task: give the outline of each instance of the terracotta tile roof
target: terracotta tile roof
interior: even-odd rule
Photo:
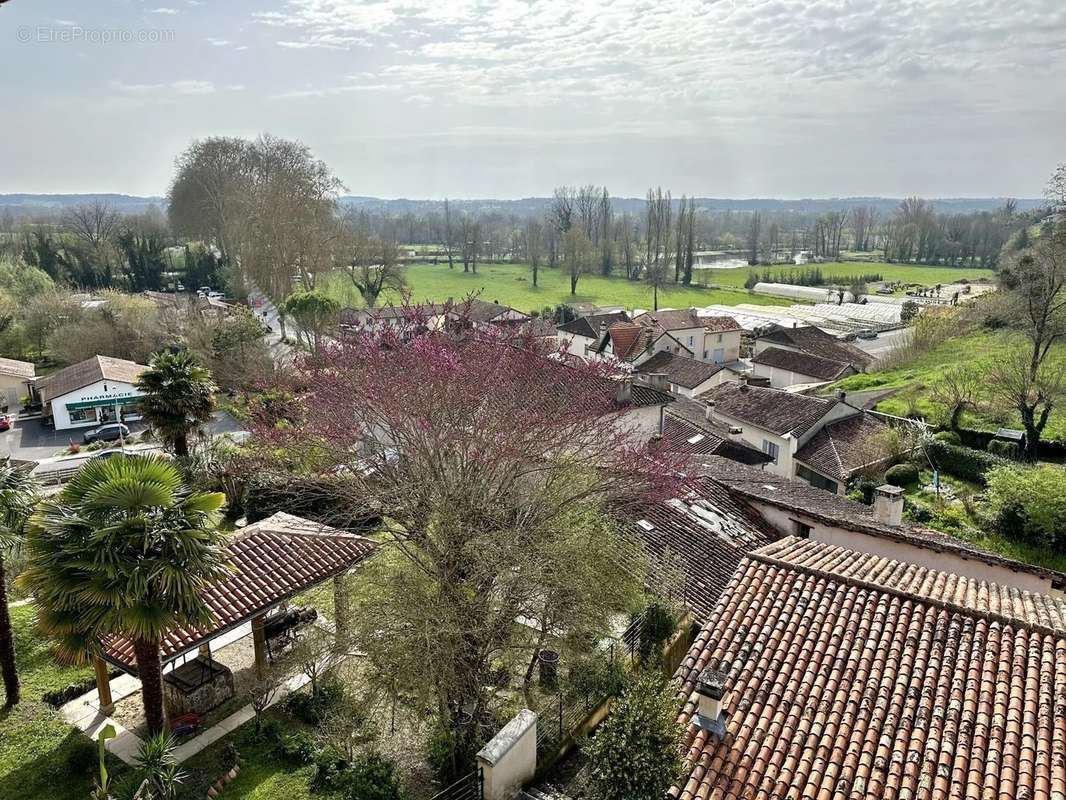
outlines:
[[[685,800],[749,798],[885,798],[1062,800],[1066,795],[1066,635],[1062,630],[955,604],[961,599],[972,599],[972,586],[961,591],[951,576],[904,576],[908,566],[889,563],[869,564],[861,553],[841,554],[829,546],[810,543],[790,553],[787,540],[746,557],[679,670],[687,768],[685,776],[667,795]],[[727,672],[723,709],[728,715],[723,738],[694,724],[696,680],[706,667]],[[988,589],[988,596],[1002,597],[1000,590]]]
[[[109,380],[131,384],[135,383],[140,374],[149,367],[130,361],[104,356],[95,356],[84,361],[65,368],[38,381],[38,388],[46,402],[63,395],[102,380]]]
[[[829,525],[938,552],[948,552],[956,556],[1039,576],[1059,585],[1066,585],[1066,576],[1061,573],[1017,561],[979,548],[969,543],[938,531],[906,523],[900,526],[891,526],[877,519],[871,507],[810,485],[800,480],[793,480],[714,455],[700,458],[702,466],[695,468],[699,474],[706,475],[727,488],[733,495],[752,503],[764,503],[786,510],[796,512]]]
[[[716,455],[745,464],[760,465],[772,460],[767,454],[753,448],[741,441],[735,441],[728,438],[728,431],[715,427],[708,423],[692,422],[684,415],[675,414],[675,407],[688,403],[699,405],[686,398],[680,398],[668,408],[665,415],[661,445],[672,452],[703,456],[708,455]]]
[[[697,387],[725,368],[723,364],[708,363],[682,355],[661,351],[638,366],[637,371],[645,374],[664,373],[669,382],[691,389]]]
[[[624,530],[643,543],[646,554],[668,574],[679,574],[684,580],[683,598],[700,622],[709,618],[718,600],[745,554],[778,538],[776,531],[763,523],[757,514],[733,498],[713,481],[697,477],[678,498],[644,508],[623,523]]]
[[[32,379],[35,375],[35,366],[33,363],[7,358],[0,358],[0,374],[26,379]]]
[[[807,396],[764,387],[749,386],[737,381],[722,383],[698,396],[704,402],[714,400],[716,412],[780,435],[789,434],[799,436],[807,432],[840,401]]]
[[[600,335],[600,323],[604,323],[609,327],[617,322],[629,322],[629,316],[623,311],[604,314],[593,314],[576,319],[559,326],[559,330],[566,333],[583,336],[588,338],[597,339]]]
[[[870,414],[862,413],[826,425],[796,452],[795,458],[827,476],[844,482],[858,470],[869,465],[883,462],[887,455],[880,446],[877,437],[887,429],[887,425]]]
[[[634,322],[647,327],[653,327],[667,331],[680,330],[692,328],[702,328],[715,333],[742,330],[734,318],[727,316],[704,316],[697,313],[696,309],[687,309],[670,309],[644,313],[634,318]]]
[[[770,347],[757,354],[751,359],[753,363],[812,377],[824,381],[831,381],[857,372],[851,364],[822,357],[807,353],[775,347]]]
[[[778,327],[760,336],[759,340],[796,348],[804,352],[853,365],[857,370],[861,371],[871,364],[875,358],[859,348],[813,326],[806,326],[795,328]]]
[[[608,328],[608,336],[612,344],[613,354],[620,359],[626,359],[639,340],[643,330],[641,326],[626,322],[618,322]]]
[[[371,540],[343,532],[331,527],[281,512],[247,526],[232,537],[227,546],[233,574],[207,592],[205,598],[218,622],[209,630],[191,627],[174,629],[163,640],[161,657],[165,662],[192,650],[222,631],[242,624],[308,588],[350,568],[371,554],[376,546]],[[112,637],[104,642],[105,659],[131,672],[136,671],[132,643],[121,637]]]
[[[760,550],[760,557],[794,565],[812,572],[820,572],[852,579],[928,600],[1013,621],[1066,633],[1066,599],[1038,593],[890,559],[879,555],[858,552],[826,543],[790,537]]]

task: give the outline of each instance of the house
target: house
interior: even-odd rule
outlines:
[[[697,456],[720,456],[746,465],[762,466],[770,461],[770,456],[742,441],[736,430],[706,420],[705,405],[687,398],[679,398],[665,409],[664,424],[660,445],[674,452]]]
[[[426,303],[421,305],[403,305],[366,309],[344,308],[339,313],[339,323],[342,331],[350,332],[363,328],[371,331],[380,326],[390,326],[396,328],[405,327],[421,319],[430,331],[442,329],[446,306],[439,304]]]
[[[827,358],[802,351],[792,350],[769,345],[755,353],[751,360],[753,375],[767,378],[773,388],[786,388],[794,386],[832,382],[858,373],[852,364]]]
[[[588,356],[590,352],[605,335],[608,328],[616,323],[623,322],[629,322],[629,316],[623,311],[607,313],[594,313],[577,318],[558,327],[560,341],[566,342],[568,352],[572,354],[583,358]]]
[[[493,302],[484,301],[477,298],[472,298],[465,301],[452,304],[446,311],[447,320],[454,323],[464,321],[475,328],[480,328],[487,325],[511,325],[529,320],[531,316],[513,308]]]
[[[824,427],[832,422],[864,413],[838,398],[819,398],[751,385],[743,380],[737,382],[725,382],[698,397],[707,405],[710,419],[727,426],[741,428],[740,438],[771,456],[772,461],[766,470],[787,478],[798,477],[810,480],[805,469],[819,470],[796,460],[797,453]],[[861,442],[863,452],[871,452],[868,442]],[[841,483],[836,490],[843,493],[844,487]]]
[[[897,487],[883,486],[876,491],[873,505],[869,506],[796,480],[790,480],[758,468],[715,455],[701,458],[695,473],[708,476],[729,491],[730,495],[758,513],[761,520],[784,536],[794,535],[929,568],[1030,591],[1066,597],[1066,576],[1061,573],[1017,561],[940,532],[911,523],[903,518],[903,495]]]
[[[31,363],[7,358],[0,358],[0,396],[2,400],[4,411],[21,408],[23,396],[33,396],[35,389],[35,365]]]
[[[721,365],[739,360],[742,328],[732,317],[704,315],[694,308],[686,309],[670,309],[640,314],[634,318],[634,322],[658,333],[666,332],[681,343],[697,360]]]
[[[666,796],[678,800],[751,797],[968,800],[977,797],[1062,799],[1066,794],[1066,604],[1063,599],[822,542],[790,537],[748,553],[677,672],[685,770]]]
[[[701,361],[690,356],[673,353],[667,350],[661,350],[637,366],[636,372],[646,376],[652,384],[660,383],[671,392],[686,397],[694,397],[714,387],[726,380],[736,380],[741,375],[738,362],[731,365]]]
[[[633,323],[620,322],[609,326],[603,336],[587,354],[591,357],[605,358],[609,357],[638,366],[658,352],[669,352],[686,355],[692,358],[693,352],[681,343],[679,339],[667,332]]]
[[[656,572],[680,579],[680,586],[669,586],[667,592],[690,609],[695,620],[701,623],[713,618],[715,606],[745,555],[781,537],[775,530],[759,521],[758,515],[730,496],[727,490],[708,478],[696,477],[673,499],[648,505],[633,512],[620,521],[622,530],[633,541],[642,542],[645,557],[660,568]],[[663,592],[664,586],[656,586],[656,591]]]
[[[65,368],[38,381],[38,387],[43,405],[43,416],[53,421],[56,430],[92,427],[108,422],[120,422],[141,419],[137,401],[141,393],[134,385],[146,366],[130,361],[104,356],[96,356]]]
[[[792,328],[773,326],[755,339],[754,352],[756,356],[768,348],[777,348],[806,354],[849,365],[857,372],[863,372],[873,363],[874,357],[855,346],[836,337],[814,326],[804,326]]]

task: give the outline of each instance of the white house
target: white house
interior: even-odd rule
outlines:
[[[21,405],[21,401],[24,396],[31,395],[35,377],[35,367],[33,363],[0,357],[0,398],[4,407],[9,410],[17,410]]]
[[[738,380],[742,371],[738,361],[730,365],[709,363],[698,360],[687,355],[676,354],[666,350],[662,350],[637,366],[636,372],[644,376],[649,384],[667,389],[674,394],[691,398],[711,389],[725,381]]]
[[[707,405],[707,418],[736,430],[740,439],[769,455],[773,460],[765,466],[767,471],[788,478],[798,478],[809,484],[842,495],[850,477],[863,468],[879,463],[883,456],[877,434],[885,428],[885,423],[838,398],[817,398],[764,387],[749,386],[746,381],[724,383],[701,395],[699,399]]]
[[[129,361],[105,356],[95,356],[39,380],[37,385],[41,396],[44,416],[52,419],[57,430],[94,427],[108,422],[130,421],[140,419],[137,403],[141,394],[134,385],[146,366]]]
[[[695,308],[683,309],[670,309],[643,313],[634,318],[634,322],[657,333],[666,332],[676,339],[698,360],[708,363],[725,364],[737,361],[740,356],[742,327],[732,317],[700,314]]]
[[[629,322],[629,318],[624,311],[607,313],[595,313],[580,317],[562,325],[558,326],[558,336],[561,342],[565,342],[569,353],[582,358],[588,357],[595,349],[597,344],[606,334],[608,327],[620,322]]]

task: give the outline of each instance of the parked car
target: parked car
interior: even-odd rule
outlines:
[[[99,441],[115,441],[121,438],[125,438],[130,436],[130,430],[125,424],[119,423],[109,423],[89,431],[84,434],[84,442],[87,444]]]
[[[878,339],[878,332],[872,329],[866,329],[858,331],[856,335],[859,339],[869,340]]]
[[[10,415],[6,414],[2,414],[0,417],[0,432],[2,432],[10,430],[12,423],[12,419]]]
[[[93,454],[92,458],[101,459],[107,459],[115,457],[123,457],[127,454],[125,450],[121,448],[111,448],[109,449],[103,450]]]

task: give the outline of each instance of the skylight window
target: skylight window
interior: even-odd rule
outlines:
[[[641,528],[647,531],[654,530],[654,525],[646,519],[640,519],[637,523]]]
[[[702,434],[697,434],[687,439],[687,443],[694,445],[704,440],[706,437]]]

